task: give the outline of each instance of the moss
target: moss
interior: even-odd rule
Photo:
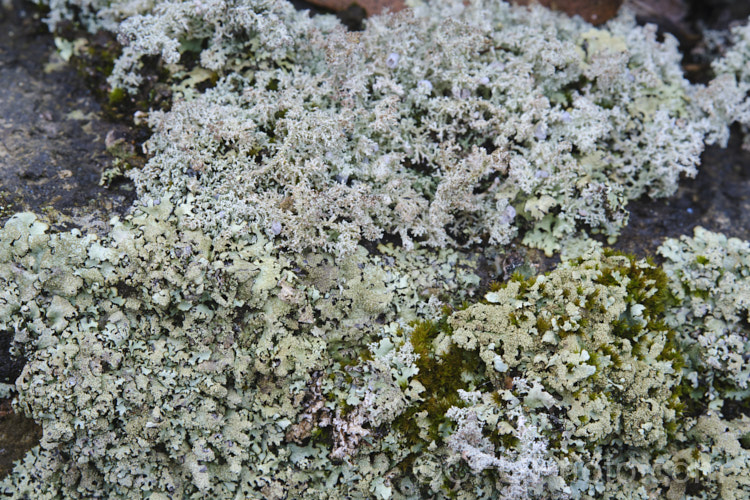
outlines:
[[[406,474],[410,472],[416,458],[418,458],[418,453],[409,453],[406,457],[399,462],[396,466],[402,473],[402,474]]]
[[[517,296],[520,300],[527,292],[536,282],[538,276],[527,276],[519,271],[513,273],[510,281],[519,283],[519,287],[518,289]]]
[[[644,329],[642,324],[627,313],[623,313],[618,319],[612,322],[612,333],[619,338],[624,338],[632,341],[636,340]]]
[[[536,327],[538,334],[542,335],[552,328],[552,322],[545,318],[543,314],[537,314],[536,319]]]
[[[510,313],[508,317],[511,324],[516,327],[519,327],[520,325],[519,321],[515,313]]]
[[[499,406],[503,406],[505,403],[502,393],[499,391],[493,391],[491,396],[493,401]]]
[[[603,344],[598,347],[598,350],[608,356],[609,356],[615,368],[621,368],[622,364],[622,359],[620,355],[615,348],[611,345],[607,344]]]
[[[686,365],[686,359],[681,347],[678,343],[676,337],[677,333],[673,330],[669,330],[667,334],[667,341],[661,353],[657,356],[657,360],[662,361],[670,361],[674,370],[679,373]]]
[[[311,443],[320,445],[329,450],[333,445],[334,441],[333,436],[332,429],[329,425],[325,427],[316,427],[311,431],[310,438]]]
[[[597,377],[600,372],[600,368],[601,364],[600,355],[597,351],[593,351],[589,353],[589,359],[586,363],[593,366],[598,370],[595,374]]]
[[[681,428],[680,423],[688,421],[687,419],[696,417],[702,414],[706,409],[707,394],[709,393],[709,388],[704,386],[693,387],[691,382],[687,379],[683,378],[680,383],[675,386],[668,402],[667,407],[675,411],[676,417],[677,429]]]
[[[616,270],[614,269],[607,268],[600,274],[598,278],[593,281],[596,283],[602,285],[606,287],[619,285],[619,281],[614,274]]]
[[[676,435],[679,428],[678,423],[675,421],[670,421],[665,424],[665,429],[667,433],[668,438],[670,441],[674,439]]]
[[[710,299],[710,295],[711,295],[709,290],[701,289],[695,289],[690,292],[691,297],[700,299],[704,301],[708,301]]]
[[[428,435],[430,440],[441,442],[440,427],[451,422],[444,415],[452,406],[461,407],[466,405],[458,396],[458,389],[469,389],[464,379],[465,374],[475,374],[484,372],[484,365],[477,351],[471,351],[454,346],[441,355],[435,355],[434,340],[442,333],[451,336],[452,330],[447,320],[450,315],[444,315],[439,321],[418,321],[412,324],[412,330],[409,336],[415,353],[420,355],[416,362],[419,372],[414,378],[426,389],[420,396],[424,399],[420,404],[412,406],[395,420],[394,426],[404,434],[410,443],[415,444],[420,442],[419,429],[413,417],[417,413],[427,411],[429,423]]]
[[[123,103],[127,96],[127,92],[121,88],[115,88],[110,91],[108,101],[109,105],[114,107],[119,105]]]
[[[701,265],[705,265],[709,263],[710,262],[708,258],[702,255],[698,255],[697,257],[696,255],[696,262]]]

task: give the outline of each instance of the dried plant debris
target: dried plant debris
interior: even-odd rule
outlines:
[[[12,350],[28,360],[14,386],[16,407],[42,425],[43,439],[0,484],[1,491],[14,498],[450,498],[746,498],[750,493],[750,391],[748,387],[749,244],[704,231],[662,244],[663,264],[613,252],[586,236],[597,231],[613,238],[627,220],[626,202],[643,195],[668,196],[682,175],[693,175],[706,142],[725,142],[730,121],[743,120],[742,41],[717,64],[718,78],[707,87],[692,85],[682,76],[675,41],[622,15],[599,28],[540,7],[523,8],[495,2],[422,4],[396,15],[371,18],[362,33],[347,33],[332,16],[306,17],[281,0],[189,2],[52,2],[49,23],[71,20],[90,30],[116,29],[125,46],[109,80],[121,94],[140,90],[144,66],[158,61],[174,102],[168,109],[138,116],[152,127],[146,166],[129,169],[140,195],[129,215],[104,223],[97,232],[54,232],[32,213],[15,214],[0,231],[0,333],[13,336]],[[551,253],[562,248],[560,266],[544,275],[524,267],[507,282],[487,284],[487,262],[502,261],[514,238]]]

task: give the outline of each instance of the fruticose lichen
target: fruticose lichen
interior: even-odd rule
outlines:
[[[667,34],[660,43],[654,26],[640,27],[625,13],[602,29],[539,7],[519,8],[500,2],[448,2],[369,20],[365,32],[349,33],[331,17],[308,18],[282,1],[163,2],[144,14],[130,17],[118,26],[124,49],[109,80],[113,87],[136,91],[143,62],[154,56],[166,67],[176,99],[170,112],[152,112],[147,121],[155,132],[146,147],[151,157],[146,167],[132,172],[140,197],[195,198],[194,225],[213,235],[223,225],[251,221],[282,246],[296,251],[312,247],[341,254],[352,251],[361,239],[375,241],[387,234],[398,236],[406,249],[416,241],[434,247],[487,243],[504,245],[519,234],[527,244],[553,252],[561,240],[583,228],[613,237],[627,221],[626,203],[645,194],[656,197],[672,194],[681,175],[693,176],[705,141],[716,139],[725,125],[709,118],[680,69],[676,40]]]
[[[625,203],[644,194],[663,196],[673,193],[680,175],[693,175],[705,141],[725,141],[728,122],[740,118],[721,110],[717,86],[692,86],[682,76],[674,38],[658,42],[654,27],[638,27],[627,13],[599,29],[538,7],[520,8],[494,2],[419,4],[410,12],[370,19],[362,33],[348,33],[330,16],[310,19],[279,0],[179,2],[50,2],[50,25],[69,19],[89,30],[117,29],[124,48],[110,79],[119,98],[140,89],[144,65],[159,60],[174,99],[170,110],[150,112],[149,163],[131,171],[140,196],[128,216],[105,223],[99,233],[53,232],[33,214],[16,214],[0,232],[0,331],[28,361],[16,384],[15,407],[43,425],[43,439],[0,484],[0,491],[14,498],[682,498],[746,498],[750,493],[750,420],[748,383],[749,244],[703,231],[662,245],[663,266],[607,250],[578,233],[595,230],[613,237],[626,221]],[[548,252],[563,248],[562,265],[546,274],[517,274],[504,283],[489,283],[515,237]]]
[[[720,134],[718,138],[719,142],[726,143],[729,135],[728,125],[733,122],[739,123],[745,135],[744,147],[750,149],[750,84],[750,22],[732,28],[730,37],[732,44],[726,48],[723,56],[714,60],[712,65],[716,76],[704,89],[700,89],[697,93],[697,98],[711,118]]]

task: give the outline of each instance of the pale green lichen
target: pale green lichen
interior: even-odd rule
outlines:
[[[14,332],[15,346],[29,358],[17,385],[17,407],[43,424],[43,440],[1,485],[7,493],[40,497],[131,496],[135,490],[145,495],[334,498],[380,497],[393,498],[512,495],[517,498],[661,495],[691,483],[703,492],[695,498],[741,497],[746,490],[748,417],[723,419],[689,404],[693,396],[682,391],[705,358],[684,358],[680,342],[696,331],[710,333],[711,323],[676,321],[693,300],[669,293],[667,275],[652,263],[595,249],[547,274],[526,279],[519,276],[487,293],[484,301],[454,309],[441,304],[436,288],[461,303],[477,282],[472,261],[452,252],[439,257],[420,249],[407,253],[390,246],[373,255],[362,249],[344,258],[331,255],[279,253],[264,235],[233,225],[215,240],[184,228],[184,209],[165,199],[137,210],[124,221],[113,220],[106,237],[74,232],[53,234],[31,214],[15,215],[1,232],[2,331]],[[748,245],[737,242],[728,255],[696,247],[730,274],[738,271],[730,266]],[[641,479],[588,475],[581,465],[639,471]],[[672,240],[663,247],[669,271],[688,251]],[[745,310],[717,291],[725,318]],[[747,394],[721,395],[747,406]]]
[[[322,429],[333,428],[334,447],[342,457],[355,457],[363,452],[386,453],[410,481],[434,496],[466,491],[468,498],[511,493],[514,498],[592,498],[670,497],[690,487],[693,498],[740,497],[748,492],[742,478],[748,471],[749,451],[741,444],[750,427],[747,415],[723,419],[727,445],[738,455],[732,462],[726,449],[717,447],[697,460],[688,450],[706,450],[707,437],[701,423],[715,418],[693,403],[694,396],[684,391],[691,373],[703,366],[703,360],[689,357],[690,348],[683,342],[694,326],[676,321],[683,303],[671,293],[668,275],[655,264],[595,248],[549,273],[528,279],[518,277],[486,294],[485,301],[452,312],[445,310],[441,320],[415,322],[407,329],[383,329],[384,337],[354,364],[342,365],[317,397],[332,393],[340,405],[337,409],[312,405],[300,422],[313,422]],[[538,443],[521,444],[528,422]],[[461,464],[468,466],[474,476],[460,476]],[[373,440],[374,428],[386,433],[382,441]],[[739,405],[748,405],[747,395],[738,395]],[[531,474],[516,482],[522,471]],[[535,464],[513,469],[517,463]]]
[[[270,467],[286,491],[323,491],[322,479],[304,478],[309,453],[325,457],[331,452],[322,444],[307,443],[304,449],[285,442],[288,427],[298,419],[299,403],[316,373],[336,367],[335,359],[355,352],[384,325],[433,312],[440,303],[431,290],[467,298],[478,281],[471,261],[445,252],[438,267],[432,264],[438,257],[419,250],[403,257],[395,248],[381,247],[397,257],[369,255],[362,249],[341,263],[335,256],[279,254],[265,238],[234,225],[214,240],[179,226],[185,209],[165,199],[138,209],[124,221],[113,220],[105,238],[73,232],[53,234],[31,214],[16,215],[0,233],[0,281],[3,285],[0,330],[14,334],[15,347],[29,359],[18,382],[18,408],[41,423],[44,433],[39,449],[5,482],[5,491],[22,496],[128,496],[130,492],[225,496],[240,493],[250,496],[273,486],[261,471]],[[331,472],[321,462],[319,474]],[[77,457],[72,461],[61,461],[62,456]]]
[[[750,84],[750,22],[731,28],[730,43],[722,48],[724,52],[722,56],[713,61],[712,65],[716,76],[705,88],[699,88],[696,93],[696,97],[712,122],[718,143],[726,144],[729,136],[729,125],[734,122],[739,123],[745,135],[744,148],[750,148]]]
[[[670,277],[670,289],[681,304],[670,318],[670,323],[684,332],[685,350],[697,358],[693,368],[687,376],[696,399],[716,410],[744,401],[746,411],[750,394],[750,333],[747,327],[750,316],[750,243],[696,227],[694,236],[668,241],[658,251],[668,259],[664,269]]]
[[[465,349],[476,349],[488,368],[488,376],[497,378],[495,367],[500,364],[530,380],[538,381],[560,401],[568,415],[566,433],[586,444],[610,441],[613,433],[627,446],[664,446],[666,442],[665,424],[675,420],[676,412],[667,408],[679,375],[675,360],[666,358],[670,333],[663,323],[665,278],[654,266],[622,256],[611,256],[563,266],[550,274],[539,276],[527,281],[512,281],[504,288],[487,295],[488,304],[478,304],[456,313],[449,319],[453,328],[452,343]]]

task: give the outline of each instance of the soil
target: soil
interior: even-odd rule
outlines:
[[[85,84],[85,79],[56,55],[54,40],[41,20],[43,14],[32,4],[14,0],[11,12],[0,8],[0,225],[16,211],[30,211],[44,215],[54,230],[82,227],[127,211],[134,197],[132,185],[124,181],[109,188],[100,187],[99,182],[103,170],[112,164],[113,158],[106,150],[106,137],[122,139],[138,148],[137,135],[125,120],[114,122],[107,119],[106,104],[96,101],[101,91]],[[704,153],[699,175],[694,179],[685,179],[675,196],[663,200],[640,199],[629,204],[630,221],[614,247],[641,256],[652,255],[664,238],[690,234],[696,225],[744,239],[750,238],[750,152],[742,150],[740,132],[734,129],[728,148],[710,147]],[[684,16],[649,14],[647,20],[677,35],[685,52],[688,75],[695,80],[704,80],[709,71],[701,51],[700,28],[725,29],[738,19],[745,19],[750,13],[750,3],[720,0],[696,2],[678,2],[685,8]],[[9,472],[12,463],[38,442],[42,431],[33,421],[15,413],[7,400],[0,402],[0,478]],[[0,332],[0,383],[13,383],[24,363],[9,354],[10,332]],[[542,269],[551,267],[556,260],[512,252],[499,267],[503,275],[530,258]],[[360,19],[348,20],[351,26],[358,26]],[[307,8],[303,1],[297,1],[298,6]]]

